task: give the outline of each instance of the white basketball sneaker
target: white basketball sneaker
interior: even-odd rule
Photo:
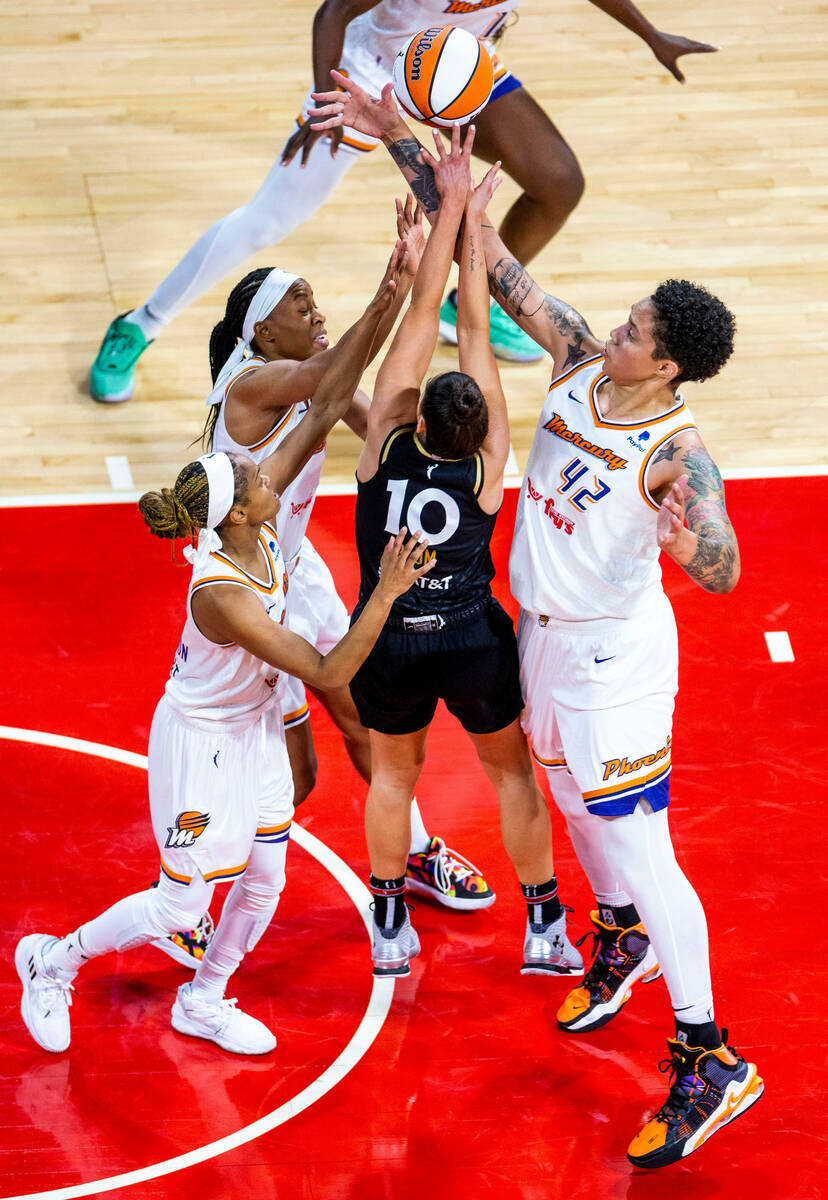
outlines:
[[[55,1053],[63,1052],[69,1047],[71,1034],[69,1011],[73,989],[70,981],[58,977],[48,971],[43,962],[43,952],[60,940],[53,935],[33,934],[20,939],[15,952],[15,965],[23,987],[21,1015],[32,1037],[45,1050]]]
[[[204,1000],[192,994],[192,984],[188,982],[180,986],[172,1010],[172,1027],[180,1033],[213,1041],[222,1048],[233,1053],[254,1055],[268,1053],[276,1047],[277,1039],[263,1023],[239,1010],[235,999]]]

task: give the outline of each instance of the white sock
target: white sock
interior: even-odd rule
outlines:
[[[428,849],[431,839],[425,827],[419,807],[415,796],[411,803],[411,840],[409,854],[422,853]]]
[[[123,317],[124,321],[137,325],[141,330],[148,342],[154,340],[164,327],[164,323],[153,316],[148,310],[145,303],[139,308],[128,313]]]
[[[311,153],[306,168],[300,168],[300,154],[286,167],[282,167],[277,159],[252,201],[222,218],[207,230],[150,296],[143,307],[159,327],[168,324],[184,309],[253,255],[282,241],[295,228],[310,218],[327,199],[360,155],[341,147],[334,158],[330,157],[326,143],[319,141]]]

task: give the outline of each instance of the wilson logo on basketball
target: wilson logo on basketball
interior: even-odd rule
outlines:
[[[168,835],[165,846],[169,848],[181,848],[193,845],[196,839],[203,833],[210,821],[209,814],[192,811],[186,811],[177,815],[174,827],[168,827]]]

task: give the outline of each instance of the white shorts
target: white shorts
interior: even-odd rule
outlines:
[[[293,632],[303,637],[321,653],[326,654],[345,636],[349,627],[349,613],[337,593],[332,576],[326,564],[307,538],[304,538],[294,568],[289,567],[290,578],[287,599],[286,625]],[[283,693],[281,703],[281,709],[286,729],[307,719],[309,714],[304,685],[300,679],[285,675],[282,679]]]
[[[391,81],[391,74],[397,51],[404,43],[405,39],[376,40],[370,39],[362,43],[346,36],[346,40],[339,70],[372,96],[379,97],[384,86]],[[520,85],[496,56],[493,43],[486,40],[485,45],[493,61],[494,77],[492,99]],[[379,140],[346,126],[343,130],[341,149],[352,154],[363,154],[371,151],[381,144]],[[304,100],[297,121],[297,126],[305,123],[309,109],[316,107],[316,102],[311,99],[311,92],[317,89],[312,86]]]
[[[643,614],[624,620],[611,619],[577,622],[563,622],[521,610],[518,625],[518,640],[521,663],[521,683],[525,704],[522,724],[538,762],[546,768],[569,768],[589,810],[599,815],[630,814],[643,797],[655,811],[669,804],[672,718],[677,687],[678,653],[676,626],[670,604],[664,594]]]
[[[241,732],[203,731],[178,716],[163,696],[155,711],[150,734],[148,777],[151,819],[164,873],[172,881],[187,885],[198,872],[208,883],[235,878],[244,871],[255,840],[272,842],[288,840],[293,813],[293,785],[280,711],[274,706]]]

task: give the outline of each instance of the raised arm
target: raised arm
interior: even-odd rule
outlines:
[[[286,436],[275,452],[261,463],[262,473],[269,475],[274,492],[280,492],[293,480],[334,425],[346,412],[353,403],[354,395],[381,323],[392,306],[405,253],[404,243],[398,240],[387,271],[376,294],[358,321],[343,336],[336,346],[336,355],[315,390],[313,402],[308,412],[291,433]]]
[[[637,35],[647,44],[658,61],[681,83],[685,83],[685,78],[677,65],[678,58],[687,54],[716,52],[720,47],[699,42],[677,35],[671,35],[656,29],[638,8],[629,0],[589,0],[592,4]]]
[[[696,431],[692,429],[679,432],[657,451],[647,471],[647,486],[655,501],[660,501],[657,529],[657,538],[660,548],[680,565],[689,577],[707,592],[728,593],[735,587],[740,575],[740,558],[737,540],[726,510],[723,484],[720,473]]]
[[[192,608],[200,629],[207,638],[219,644],[233,642],[274,667],[321,689],[340,688],[349,682],[369,653],[383,626],[394,601],[434,564],[433,558],[419,568],[415,565],[427,544],[420,535],[408,538],[405,526],[396,538],[390,539],[380,563],[380,579],[359,618],[340,642],[324,656],[303,638],[270,620],[258,599],[245,589],[220,584],[201,589],[193,598]]]
[[[464,210],[470,178],[469,167],[471,146],[460,148],[459,133],[455,131],[450,152],[446,153],[442,143],[435,137],[438,159],[430,159],[438,171],[442,200],[414,282],[408,307],[378,373],[368,420],[368,436],[358,470],[359,477],[365,479],[373,475],[380,446],[388,431],[395,426],[415,419],[420,388],[437,344],[440,307]]]
[[[591,332],[584,318],[574,308],[543,290],[508,250],[492,224],[484,218],[482,227],[484,248],[491,295],[520,326],[552,355],[557,374],[588,355],[601,352],[602,344]],[[330,128],[342,123],[382,139],[429,220],[433,222],[440,201],[433,170],[418,139],[396,111],[391,84],[387,85],[379,99],[372,98],[363,89],[337,72],[331,74],[342,90],[314,94],[319,107],[310,113],[315,128]]]
[[[457,332],[460,370],[475,379],[486,400],[488,412],[488,432],[481,449],[484,466],[484,481],[480,496],[480,505],[488,512],[496,512],[502,500],[503,475],[510,448],[510,436],[506,403],[495,358],[490,345],[490,304],[481,225],[487,204],[500,182],[498,161],[487,173],[480,184],[468,197],[461,245],[458,281],[458,301]]]

